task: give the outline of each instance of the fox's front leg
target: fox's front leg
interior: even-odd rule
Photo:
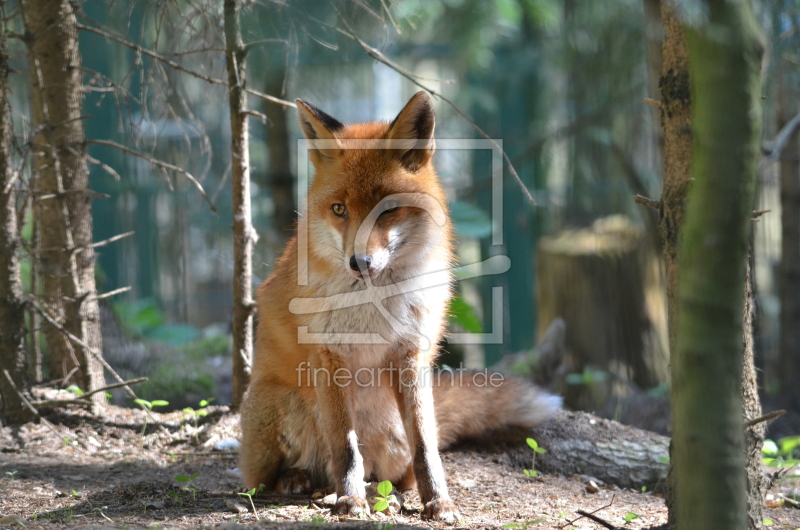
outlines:
[[[362,456],[358,449],[358,443],[350,408],[349,388],[336,384],[336,372],[346,368],[340,355],[323,348],[310,358],[314,377],[315,390],[320,411],[320,431],[326,443],[330,460],[330,469],[338,498],[333,510],[333,514],[347,514],[358,515],[364,513],[369,513],[370,509],[366,497],[364,478],[365,474]]]
[[[444,471],[438,450],[437,429],[435,417],[432,387],[432,375],[430,365],[416,355],[409,353],[399,379],[398,397],[407,435],[413,456],[413,468],[420,497],[424,507],[422,514],[423,519],[434,519],[452,522],[459,518],[458,510],[454,502],[449,498]]]

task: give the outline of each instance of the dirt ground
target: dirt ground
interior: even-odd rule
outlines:
[[[147,424],[145,437],[141,436],[146,414],[142,411],[109,406],[96,418],[80,408],[54,409],[42,413],[54,426],[49,427],[37,421],[16,429],[0,429],[0,529],[22,526],[28,529],[139,528],[218,528],[222,530],[244,530],[240,525],[300,530],[331,527],[387,530],[408,527],[446,528],[446,524],[419,520],[420,502],[412,493],[401,513],[390,515],[375,513],[365,520],[332,516],[321,495],[296,497],[260,494],[253,498],[257,514],[253,513],[236,474],[237,452],[212,450],[219,441],[238,437],[238,416],[221,407],[211,407],[196,429],[192,418],[181,412],[154,414]],[[531,478],[501,462],[506,460],[485,452],[447,452],[442,454],[451,494],[463,514],[455,528],[517,528],[521,530],[565,528],[602,528],[599,524],[584,518],[577,520],[576,510],[590,511],[616,527],[635,529],[656,527],[666,522],[666,510],[662,496],[602,487],[595,493],[587,492],[586,478],[543,475]],[[765,510],[773,528],[800,528],[800,510],[780,508]],[[175,481],[176,475],[198,476],[190,483]],[[639,516],[626,524],[625,515],[632,512]]]

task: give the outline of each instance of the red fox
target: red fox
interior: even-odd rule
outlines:
[[[369,512],[364,481],[390,481],[401,491],[417,486],[423,506],[422,517],[454,522],[460,515],[449,495],[439,450],[457,440],[511,424],[532,426],[554,415],[562,401],[519,379],[477,378],[470,372],[432,374],[431,369],[444,328],[451,295],[453,252],[445,195],[431,162],[434,149],[434,112],[429,96],[419,91],[392,122],[345,125],[309,104],[297,99],[300,128],[313,145],[309,154],[316,173],[309,190],[307,213],[298,222],[298,234],[288,244],[273,273],[257,290],[259,321],[250,385],[241,408],[242,442],[240,468],[247,488],[260,485],[293,495],[333,486],[338,496],[333,513],[355,515]]]

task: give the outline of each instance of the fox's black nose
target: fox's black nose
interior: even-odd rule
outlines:
[[[350,259],[349,265],[352,270],[356,272],[360,272],[368,270],[370,266],[371,262],[371,258],[367,255],[353,255]]]

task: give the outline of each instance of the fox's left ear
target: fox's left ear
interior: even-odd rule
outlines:
[[[435,150],[435,144],[433,136],[435,123],[435,119],[432,102],[427,93],[421,91],[414,95],[395,119],[390,125],[387,135],[387,139],[404,141],[399,143],[400,149],[390,149],[398,145],[390,146],[389,152],[391,156],[399,158],[401,164],[414,173],[430,160]]]

